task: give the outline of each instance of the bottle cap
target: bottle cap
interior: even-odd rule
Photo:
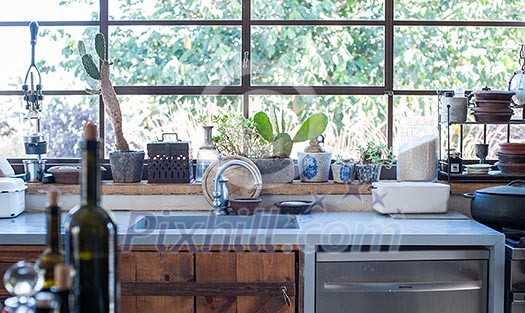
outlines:
[[[40,291],[42,292],[38,292],[35,296],[36,303],[36,307],[39,309],[54,309],[57,307],[57,303],[54,294],[50,292],[44,291]]]
[[[454,89],[454,97],[462,97],[460,98],[465,97],[465,91],[463,87],[462,87],[459,86]]]
[[[51,206],[58,206],[60,193],[58,190],[49,190],[47,194],[48,201],[48,205]]]
[[[85,141],[96,141],[98,138],[98,134],[97,125],[93,123],[87,123],[84,130],[84,137]]]
[[[73,283],[75,272],[71,265],[63,264],[57,264],[54,269],[54,273],[55,287],[58,291],[69,290],[73,289]]]

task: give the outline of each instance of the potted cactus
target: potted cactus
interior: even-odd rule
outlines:
[[[96,57],[88,53],[84,41],[80,40],[78,43],[78,50],[85,75],[86,80],[90,87],[86,91],[91,94],[100,94],[104,103],[106,113],[109,117],[115,134],[115,150],[109,154],[112,173],[114,182],[120,183],[137,182],[141,181],[145,151],[131,151],[127,141],[124,136],[122,126],[122,114],[119,101],[110,78],[110,67],[111,63],[106,59],[106,41],[103,33],[96,33],[94,40]],[[100,64],[100,68],[96,63]]]
[[[307,118],[293,138],[286,130],[286,126],[284,120],[284,112],[281,113],[281,126],[276,121],[275,128],[266,112],[258,112],[253,118],[257,132],[261,135],[261,137],[272,145],[272,149],[271,158],[259,159],[254,161],[263,174],[263,183],[266,175],[267,182],[291,182],[295,177],[295,170],[293,161],[290,157],[294,142],[301,142],[317,138],[325,130],[328,123],[328,119],[326,115],[322,113],[316,113]],[[275,173],[272,178],[271,173]]]

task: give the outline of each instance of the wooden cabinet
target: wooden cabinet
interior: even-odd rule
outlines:
[[[260,249],[246,249],[227,251],[215,251],[211,249],[195,251],[159,252],[153,246],[134,247],[131,251],[123,251],[119,253],[118,273],[121,284],[121,312],[132,313],[147,312],[210,313],[283,313],[302,312],[301,298],[302,283],[301,274],[302,254],[300,250],[282,251],[271,249],[264,251]],[[43,246],[0,246],[0,278],[8,267],[19,260],[35,261],[43,250]],[[7,294],[0,280],[0,298],[3,302]],[[285,293],[290,298],[289,306],[285,301]]]
[[[172,312],[177,307],[177,312],[216,313],[283,313],[302,312],[297,295],[300,288],[300,265],[301,256],[298,250],[287,252],[282,251],[274,252],[254,251],[232,252],[174,252],[162,253],[155,251],[150,247],[120,253],[119,267],[121,286],[121,312]],[[285,293],[289,298],[289,304],[285,302]]]

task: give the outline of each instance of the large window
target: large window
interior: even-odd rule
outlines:
[[[191,140],[195,152],[203,139],[201,124],[209,115],[234,114],[249,116],[260,110],[285,110],[291,121],[297,124],[312,112],[324,112],[331,118],[326,134],[326,149],[348,157],[357,157],[357,146],[367,141],[384,142],[395,148],[414,135],[437,132],[437,91],[462,86],[469,90],[487,87],[504,90],[513,71],[518,68],[518,49],[525,36],[524,8],[522,0],[462,1],[425,0],[229,0],[211,1],[189,0],[86,0],[18,0],[10,3],[0,14],[0,37],[4,42],[0,60],[0,152],[10,157],[25,157],[22,141],[27,128],[21,89],[25,73],[30,63],[29,22],[35,20],[41,24],[35,53],[44,86],[43,129],[49,140],[48,158],[79,158],[79,141],[83,123],[94,120],[102,125],[101,134],[105,141],[105,155],[113,149],[114,139],[99,97],[86,94],[76,46],[79,39],[91,42],[95,32],[102,31],[108,39],[109,58],[113,61],[112,76],[123,109],[125,134],[134,149],[143,149],[163,133],[176,131],[183,140]],[[466,144],[466,156],[473,157],[471,146],[482,138],[483,129],[468,127],[461,132]],[[499,142],[507,127],[492,127],[488,139]],[[525,138],[522,127],[512,126],[513,139]]]

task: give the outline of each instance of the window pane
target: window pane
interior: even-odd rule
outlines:
[[[177,133],[180,140],[191,141],[194,158],[196,158],[197,151],[204,141],[204,132],[202,126],[209,123],[210,115],[242,113],[242,96],[133,96],[120,96],[121,107],[123,114],[123,122],[124,136],[128,140],[131,149],[147,151],[147,143],[160,140],[163,133]],[[106,124],[106,152],[114,151],[114,135],[109,120]]]
[[[63,20],[72,21],[87,20],[99,20],[98,9],[98,1],[67,1],[45,0],[18,0],[16,1],[9,1],[8,5],[4,0],[0,14],[0,21],[58,21]]]
[[[432,97],[404,96],[394,96],[394,127],[393,148],[396,153],[401,145],[422,136],[429,135],[438,135],[438,130],[437,125],[438,121],[437,108],[437,96]]]
[[[522,0],[495,0],[485,1],[473,0],[453,1],[431,0],[425,0],[423,6],[421,0],[395,0],[395,19],[402,19],[442,20],[505,20],[522,21],[525,14],[525,7]]]
[[[295,26],[260,26],[252,28],[252,67],[253,73],[252,84],[257,85],[375,85],[383,85],[384,79],[384,31],[382,27],[352,27],[332,26],[328,27],[306,26],[299,27]]]
[[[43,117],[41,124],[43,135],[47,136],[48,148],[47,158],[76,158],[80,157],[80,147],[79,143],[82,137],[83,131],[83,126],[87,122],[94,122],[98,123],[98,110],[97,97],[85,96],[67,96],[57,97],[49,96],[44,98],[42,113]],[[25,154],[23,140],[23,136],[29,133],[29,124],[23,118],[27,112],[21,97],[0,97],[0,151],[10,157],[25,157],[36,158],[36,156],[29,156]]]
[[[253,0],[252,5],[252,18],[266,20],[315,20],[338,19],[384,19],[384,0],[331,0],[327,1],[303,0]]]
[[[35,60],[41,73],[44,95],[46,90],[57,90],[84,89],[85,85],[81,80],[79,70],[80,59],[77,52],[77,40],[91,38],[97,28],[73,27],[64,28],[50,27],[40,27],[39,35],[35,51]],[[0,89],[7,90],[21,90],[26,74],[31,62],[31,51],[29,27],[1,27],[0,32],[0,37],[11,43],[13,49],[3,49],[0,53],[0,62],[2,69],[0,76]]]
[[[519,43],[525,36],[525,28],[502,28],[488,27],[484,28],[472,27],[396,27],[395,36],[394,82],[397,89],[450,89],[456,86],[462,86],[468,89],[479,89],[487,85],[494,90],[505,90],[510,76],[514,70],[518,69]]]
[[[223,27],[193,26],[191,27],[123,27],[111,28],[111,33],[109,41],[110,57],[115,63],[112,69],[113,76],[117,85],[239,85],[241,74],[241,27]]]
[[[109,9],[110,19],[122,19],[133,20],[154,19],[158,20],[169,19],[241,19],[242,11],[241,0],[215,0],[211,1],[191,0],[176,0],[160,1],[138,0],[111,0],[109,3]]]
[[[271,116],[274,109],[279,113],[284,109],[285,113],[286,128],[293,137],[303,121],[312,114],[319,112],[323,112],[329,116],[329,123],[325,132],[325,140],[324,147],[335,155],[340,154],[346,158],[358,159],[357,147],[369,141],[386,143],[387,103],[386,97],[381,96],[279,96],[250,96],[250,116],[262,110]],[[297,151],[302,151],[307,146],[308,142],[294,143],[291,158],[297,158]]]

